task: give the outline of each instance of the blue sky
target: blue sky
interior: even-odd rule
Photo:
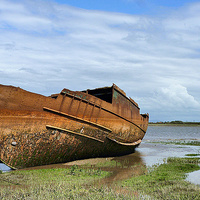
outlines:
[[[60,92],[64,87],[73,90],[81,90],[106,86],[111,86],[114,82],[139,104],[142,113],[150,113],[150,121],[170,121],[174,120],[191,121],[200,121],[200,69],[200,1],[179,1],[115,0],[97,0],[93,1],[75,0],[34,0],[0,0],[0,84],[19,86],[24,89],[45,95]]]
[[[94,0],[87,0],[89,1],[83,0],[54,0],[57,2],[62,4],[66,4],[80,8],[91,10],[95,10],[113,12],[117,12],[136,15],[138,14],[141,15],[150,15],[152,16],[168,14],[168,12],[170,12],[185,6],[192,3],[193,2],[197,2],[199,1],[191,0]]]
[[[185,5],[192,2],[196,2],[198,1],[188,0],[55,0],[55,3],[56,2],[73,6],[85,9],[94,10],[100,10],[112,12],[118,12],[130,14],[147,14],[154,15],[160,12],[169,8],[171,8],[175,9]]]

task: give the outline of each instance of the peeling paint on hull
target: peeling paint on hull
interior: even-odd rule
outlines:
[[[94,157],[117,156],[132,153],[139,144],[144,136],[147,129],[149,116],[140,114],[138,105],[131,99],[126,97],[125,93],[115,85],[114,86],[84,91],[71,91],[67,89],[63,89],[60,94],[56,94],[48,97],[29,92],[17,87],[0,85],[0,160],[13,169],[66,162],[74,160]]]

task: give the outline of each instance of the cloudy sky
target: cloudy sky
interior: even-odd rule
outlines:
[[[114,82],[139,104],[142,113],[150,113],[150,121],[170,121],[174,120],[191,121],[200,121],[200,5],[200,1],[184,0],[78,0],[0,0],[0,84],[19,86],[24,89],[46,95],[59,92],[64,88],[75,90],[81,90],[106,86],[111,86]]]

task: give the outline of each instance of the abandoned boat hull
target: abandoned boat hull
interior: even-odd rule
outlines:
[[[26,91],[16,87],[0,85],[0,160],[12,168],[22,168],[49,164],[66,162],[79,159],[95,157],[112,156],[124,155],[134,152],[135,148],[139,145],[146,132],[148,124],[148,115],[141,115],[137,104],[131,99],[126,97],[125,93],[115,85],[111,87],[90,90],[79,92],[75,92],[65,89],[59,94],[48,97]]]

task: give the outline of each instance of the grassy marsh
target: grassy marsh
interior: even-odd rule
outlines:
[[[151,168],[149,168],[147,173],[139,177],[132,177],[131,179],[123,181],[123,183],[121,183],[122,187],[134,188],[137,191],[150,199],[174,199],[172,200],[179,199],[188,199],[195,200],[200,199],[200,186],[192,184],[186,181],[185,180],[187,173],[200,169],[199,162],[200,164],[200,158],[168,158],[165,163],[160,165],[156,165]]]
[[[99,169],[86,168],[74,166],[67,168],[44,169],[32,170],[18,170],[7,173],[0,174],[0,199],[7,199],[5,200],[14,199],[200,199],[200,186],[192,184],[189,182],[185,181],[186,173],[188,173],[200,169],[199,162],[200,164],[200,158],[195,157],[191,158],[168,158],[162,165],[156,165],[152,167],[148,167],[143,175],[134,176],[122,181],[114,182],[110,187],[106,185],[100,185],[96,184],[111,174],[111,172],[106,172]],[[111,167],[114,165],[111,161]]]
[[[109,172],[106,172],[99,170],[78,168],[77,166],[73,166],[70,168],[43,169],[33,170],[25,170],[13,171],[8,173],[4,173],[0,175],[0,199],[55,199],[87,199],[87,197],[93,198],[94,197],[99,199],[104,196],[111,198],[119,198],[111,190],[107,189],[103,190],[98,188],[93,187],[94,182],[109,175]]]

